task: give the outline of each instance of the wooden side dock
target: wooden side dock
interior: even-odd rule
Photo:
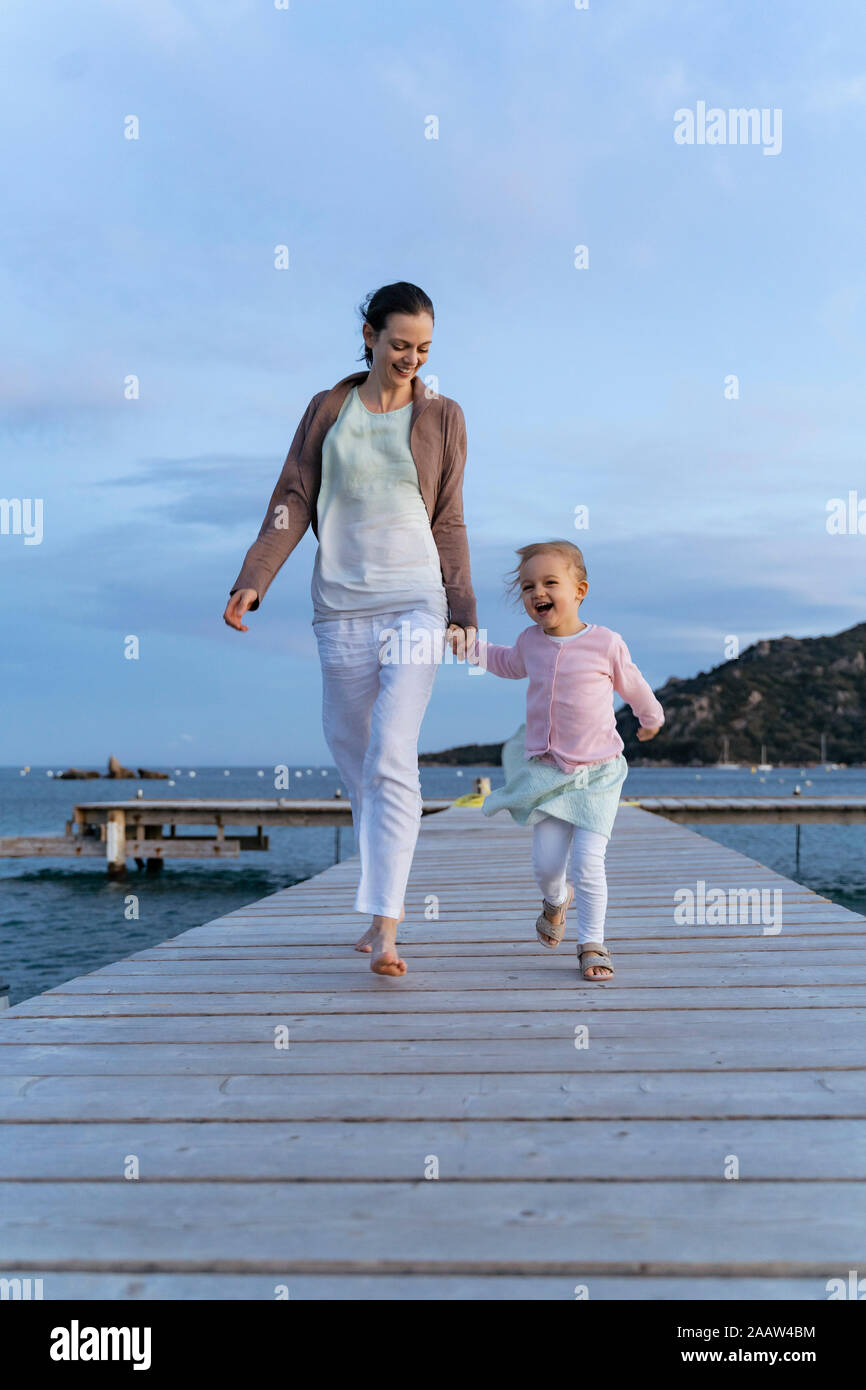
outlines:
[[[826,1280],[866,1272],[866,919],[659,815],[624,805],[609,850],[611,898],[608,935],[618,973],[605,985],[576,976],[573,920],[564,946],[547,953],[533,939],[539,903],[529,863],[530,831],[471,807],[455,807],[423,820],[401,937],[410,972],[402,980],[377,979],[351,945],[364,923],[352,910],[357,861],[348,859],[314,878],[13,1007],[0,1020],[0,1274],[43,1279],[45,1297],[319,1299],[827,1298]],[[725,910],[755,889],[782,911],[782,922],[700,919],[713,889]],[[697,921],[678,921],[675,905],[691,892]]]
[[[310,825],[342,827],[351,825],[351,802],[336,796],[329,798],[138,799],[77,804],[63,834],[53,834],[0,837],[0,857],[29,858],[104,858],[109,875],[123,876],[129,859],[150,870],[160,870],[167,859],[231,859],[246,851],[266,851],[270,848],[267,828]],[[453,803],[442,799],[424,799],[423,815],[445,810]],[[213,834],[177,834],[177,827],[213,826]],[[229,826],[246,827],[255,833],[226,835]]]
[[[703,823],[820,824],[866,824],[866,797],[827,797],[795,795],[784,797],[726,797],[722,796],[700,797],[642,797],[630,803],[680,823]]]

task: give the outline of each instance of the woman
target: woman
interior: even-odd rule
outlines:
[[[418,375],[429,355],[434,325],[433,303],[419,287],[402,281],[375,291],[363,306],[364,355],[369,370],[349,376],[312,398],[298,427],[259,533],[245,558],[223,617],[228,625],[245,632],[244,613],[257,609],[277,571],[311,525],[319,543],[312,578],[313,618],[323,678],[323,728],[333,759],[349,793],[361,866],[355,909],[372,915],[372,923],[355,948],[371,954],[371,969],[380,975],[401,976],[407,967],[396,951],[396,934],[422,813],[416,742],[446,640],[461,661],[478,628],[461,498],[466,449],[465,421],[459,404],[426,388]],[[410,633],[410,648],[401,640],[396,662],[389,633]]]

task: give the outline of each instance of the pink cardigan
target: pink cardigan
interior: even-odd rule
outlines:
[[[603,626],[592,625],[571,639],[560,643],[547,636],[536,623],[521,631],[513,647],[477,641],[479,664],[501,677],[520,679],[528,676],[525,748],[527,757],[538,756],[569,773],[586,764],[618,757],[624,745],[616,729],[613,705],[614,691],[629,703],[643,728],[663,725],[664,713],[643,675],[633,663],[621,635]]]

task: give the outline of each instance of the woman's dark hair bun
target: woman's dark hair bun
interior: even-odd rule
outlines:
[[[363,321],[369,324],[377,334],[384,328],[390,315],[395,313],[413,315],[427,313],[435,320],[433,305],[428,295],[418,286],[408,282],[401,281],[384,286],[369,294],[359,309]],[[372,365],[372,351],[364,344],[363,356],[368,366]]]

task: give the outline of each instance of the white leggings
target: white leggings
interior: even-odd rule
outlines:
[[[607,895],[605,856],[608,840],[603,834],[575,826],[559,818],[545,815],[533,828],[532,864],[537,883],[548,903],[555,907],[564,903],[568,895],[567,882],[573,882],[579,944],[603,942]]]
[[[360,880],[354,906],[359,912],[396,918],[400,915],[420,823],[422,806],[417,747],[420,728],[444,652],[443,635],[447,624],[433,613],[418,609],[364,617],[335,619],[314,624],[322,670],[323,690],[323,732],[351,803],[354,832],[360,858]],[[383,647],[385,629],[397,631],[390,654]]]

